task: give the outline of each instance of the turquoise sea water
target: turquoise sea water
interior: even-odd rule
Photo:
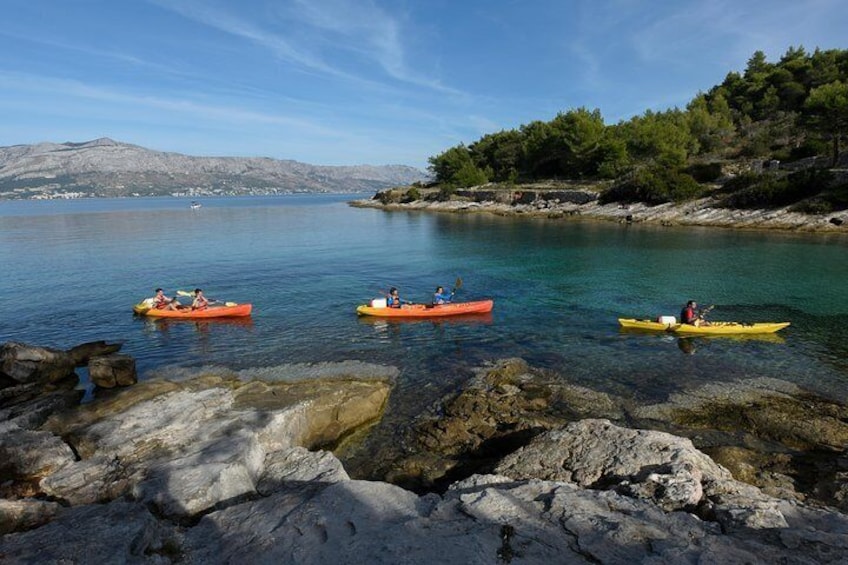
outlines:
[[[840,399],[848,386],[848,260],[848,237],[615,224],[611,223],[385,211],[349,207],[350,195],[295,195],[291,196],[205,199],[200,210],[190,210],[188,200],[170,198],[0,202],[0,342],[13,340],[63,348],[98,339],[124,342],[123,351],[136,357],[142,379],[161,372],[162,368],[222,365],[236,369],[350,359],[397,365],[402,371],[394,397],[398,410],[415,410],[468,377],[468,369],[495,358],[516,357],[559,372],[581,385],[651,401],[689,384],[763,375],[790,380]],[[772,340],[704,338],[684,341],[668,336],[620,332],[616,318],[676,314],[687,298],[714,305],[713,319],[793,322]],[[492,316],[442,321],[394,322],[357,318],[354,308],[395,285],[405,299],[426,301],[438,283],[450,288],[459,276],[464,281],[458,299],[495,298]],[[254,303],[254,314],[248,321],[153,321],[133,316],[130,307],[159,286],[169,292],[201,286],[210,298]]]

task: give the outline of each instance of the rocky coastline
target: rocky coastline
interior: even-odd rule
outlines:
[[[402,441],[353,458],[382,417],[399,372],[395,368],[358,362],[270,367],[238,372],[215,366],[136,383],[121,376],[128,366],[126,356],[117,357],[115,379],[103,378],[93,401],[83,404],[75,367],[106,364],[119,345],[87,344],[66,352],[9,342],[0,348],[0,559],[5,563],[230,563],[234,562],[495,563],[630,563],[634,562],[835,563],[848,561],[848,407],[775,379],[752,379],[681,392],[651,407],[568,383],[562,376],[533,368],[518,358],[483,365],[463,388],[424,412],[404,429]]]
[[[602,185],[574,182],[550,182],[511,186],[492,184],[457,190],[446,196],[435,188],[401,187],[379,192],[371,199],[352,201],[351,206],[386,210],[429,211],[455,213],[487,213],[502,216],[520,216],[554,220],[565,219],[581,219],[607,221],[628,224],[641,223],[666,226],[702,226],[727,228],[848,234],[848,210],[819,215],[811,215],[793,211],[789,206],[775,209],[745,210],[720,207],[716,197],[708,197],[683,203],[669,203],[651,206],[643,203],[621,204],[599,204],[598,199]]]

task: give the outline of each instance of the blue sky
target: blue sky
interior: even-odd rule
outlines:
[[[774,62],[791,46],[848,49],[848,13],[842,0],[286,0],[2,0],[0,24],[0,146],[109,137],[155,149],[197,155],[264,156],[326,165],[403,164],[426,168],[428,158],[454,145],[580,107],[598,108],[609,124],[652,110],[682,107],[697,93],[720,83],[729,71],[742,71],[753,52],[760,49]]]

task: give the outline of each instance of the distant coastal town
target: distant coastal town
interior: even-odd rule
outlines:
[[[202,198],[242,196],[268,196],[298,194],[305,194],[326,191],[288,189],[284,188],[267,188],[239,187],[231,189],[213,189],[201,187],[192,187],[181,190],[171,191],[166,193],[148,192],[134,192],[124,195],[124,197],[147,197]],[[58,186],[54,188],[44,187],[36,192],[20,189],[0,193],[0,199],[17,200],[67,200],[91,198],[112,197],[111,195],[88,192],[66,190]]]

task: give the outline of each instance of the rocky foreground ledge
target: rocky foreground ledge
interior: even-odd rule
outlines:
[[[466,476],[439,493],[418,494],[386,482],[351,479],[337,458],[321,447],[332,447],[381,417],[397,370],[363,363],[294,366],[239,372],[209,368],[175,380],[159,379],[109,393],[84,406],[54,401],[61,388],[49,379],[41,382],[43,393],[16,400],[9,393],[3,398],[0,449],[3,465],[0,558],[4,563],[561,563],[836,563],[848,561],[848,516],[834,508],[766,494],[762,489],[743,483],[686,439],[665,432],[623,427],[606,418],[585,417],[599,407],[613,418],[633,409],[615,399],[565,384],[553,395],[524,363],[513,359],[486,369],[447,405],[443,419],[434,416],[419,424],[432,441],[436,429],[465,429],[463,445],[483,444],[511,432],[528,431],[518,448],[499,458],[489,473]],[[703,412],[703,397],[646,408],[641,418],[662,420],[664,414],[686,409]],[[832,405],[826,443],[844,442],[845,415]],[[480,416],[462,426],[459,403]],[[500,398],[487,406],[485,397]]]
[[[579,218],[629,223],[645,223],[670,226],[704,226],[751,229],[767,229],[848,234],[848,210],[822,215],[811,215],[792,211],[791,207],[763,210],[745,210],[720,207],[716,198],[708,197],[680,204],[670,203],[652,206],[643,203],[623,204],[614,203],[602,204],[598,202],[599,188],[594,185],[565,182],[550,182],[516,186],[490,185],[457,190],[445,201],[435,189],[415,189],[411,196],[412,187],[395,189],[379,192],[371,199],[352,201],[351,206],[396,210],[464,213],[481,212],[504,216],[521,216],[554,219]]]

